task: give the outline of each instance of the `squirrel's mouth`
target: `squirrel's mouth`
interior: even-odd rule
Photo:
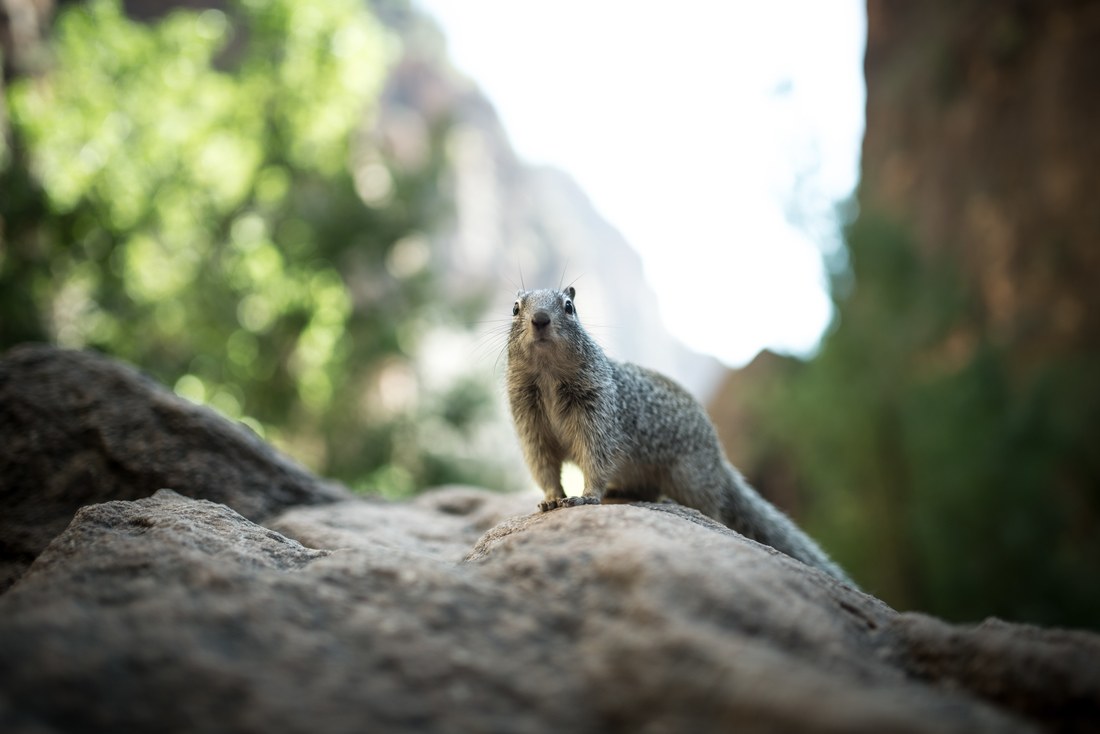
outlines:
[[[541,344],[548,345],[554,341],[554,336],[547,330],[532,330],[530,333],[530,342],[533,344]]]

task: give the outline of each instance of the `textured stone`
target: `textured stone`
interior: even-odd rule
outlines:
[[[128,367],[91,352],[66,351],[40,345],[13,348],[0,358],[0,592],[9,586],[83,505],[115,499],[139,499],[167,486],[184,495],[225,503],[251,519],[261,520],[289,506],[336,501],[352,497],[345,489],[321,481],[270,448],[245,426],[230,423],[211,410],[187,402]]]
[[[1089,633],[1035,628],[990,619],[976,626],[950,625],[920,614],[906,614],[683,507],[667,504],[584,506],[537,515],[535,494],[504,495],[467,487],[445,487],[401,503],[303,491],[301,504],[267,496],[271,482],[241,480],[234,453],[203,451],[199,462],[186,452],[148,459],[151,474],[173,478],[192,492],[263,510],[260,525],[223,504],[160,489],[150,497],[85,504],[0,600],[0,732],[386,732],[390,731],[581,732],[957,732],[1094,731],[1100,719],[1100,638]],[[234,437],[236,429],[208,413],[185,420],[144,422],[144,441],[153,446],[204,446],[210,435]],[[134,373],[88,358],[115,381],[134,414],[148,413],[167,398]],[[111,471],[114,442],[75,444],[114,484],[90,475],[87,482],[134,495],[146,485],[124,485],[142,473]],[[63,413],[73,401],[41,389],[44,430],[80,435],[82,422],[100,411]],[[279,476],[289,464],[256,442],[251,470],[261,477]],[[37,352],[46,375],[52,358],[74,365],[73,354]],[[302,487],[324,486],[297,468]],[[32,501],[3,527],[16,527]],[[134,382],[152,405],[142,407]]]

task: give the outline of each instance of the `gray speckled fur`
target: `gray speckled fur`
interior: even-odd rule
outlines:
[[[698,510],[741,533],[850,583],[846,575],[792,521],[757,493],[725,458],[714,428],[701,405],[689,393],[667,377],[638,366],[610,360],[579,323],[574,305],[575,289],[519,291],[508,341],[507,389],[511,410],[528,466],[545,493],[542,509],[600,502],[609,493],[641,500],[656,500],[663,496]],[[561,465],[566,460],[577,462],[587,482],[582,497],[566,498],[560,481]]]

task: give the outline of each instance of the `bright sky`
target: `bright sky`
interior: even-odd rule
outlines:
[[[531,163],[554,165],[572,174],[604,215],[640,253],[669,330],[688,345],[738,367],[765,347],[796,354],[812,353],[831,317],[821,254],[838,246],[834,204],[850,196],[856,183],[864,119],[863,55],[866,16],[862,0],[776,0],[750,3],[739,0],[683,0],[673,3],[644,0],[418,0],[441,24],[455,65],[479,84],[494,104],[519,155]]]

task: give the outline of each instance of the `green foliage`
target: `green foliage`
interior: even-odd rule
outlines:
[[[1006,347],[989,342],[980,327],[980,314],[950,260],[919,254],[906,228],[864,212],[847,234],[854,286],[837,303],[838,321],[816,358],[763,390],[755,407],[772,441],[787,447],[811,488],[810,529],[871,592],[902,608],[916,608],[963,621],[994,615],[1037,622],[1096,627],[1100,622],[1100,587],[1094,581],[1100,565],[1100,536],[1095,532],[1100,516],[1100,463],[1093,448],[1100,440],[1100,357],[1081,355],[1024,366],[1017,364]]]
[[[151,26],[126,19],[116,0],[97,0],[62,11],[52,37],[53,68],[41,76],[14,81],[5,97],[10,128],[0,181],[0,347],[26,340],[48,340],[75,347],[92,347],[131,361],[190,398],[244,422],[318,470],[357,485],[399,494],[439,481],[468,481],[478,474],[464,443],[488,395],[484,387],[469,385],[457,394],[428,395],[413,357],[424,334],[447,325],[449,309],[433,300],[437,282],[426,236],[448,205],[435,185],[445,164],[441,129],[434,130],[429,160],[417,171],[391,166],[365,133],[396,45],[358,0],[305,3],[292,0],[242,0],[227,11],[176,11]],[[433,451],[418,450],[430,422]]]

